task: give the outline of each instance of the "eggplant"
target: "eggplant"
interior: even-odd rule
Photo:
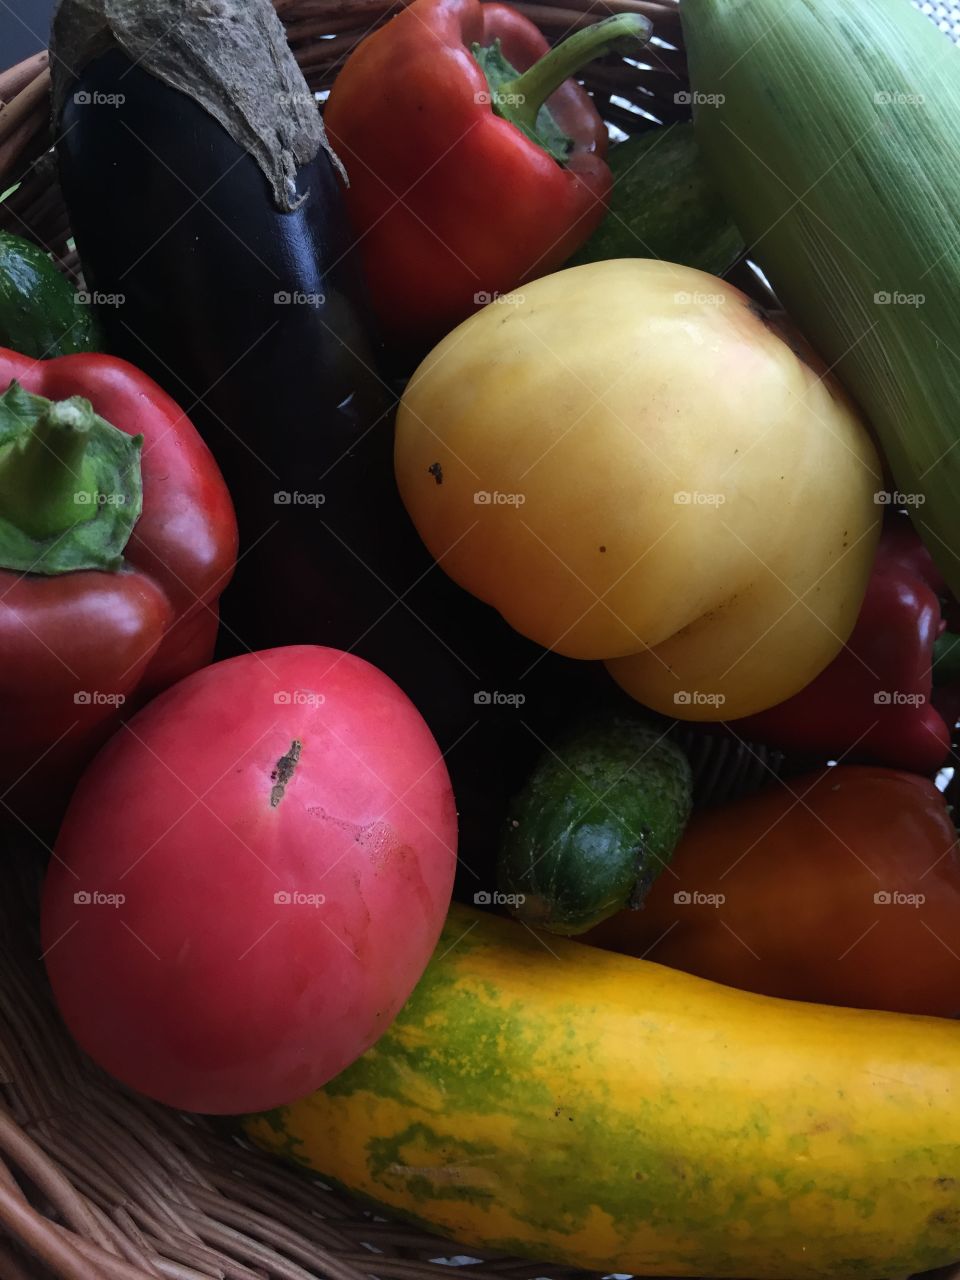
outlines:
[[[236,630],[234,646],[255,648],[304,638],[304,622],[335,645],[347,646],[386,609],[402,577],[403,554],[426,567],[405,527],[402,547],[388,532],[407,525],[392,483],[391,390],[378,376],[375,351],[365,329],[360,283],[333,165],[323,148],[295,174],[295,208],[279,209],[260,165],[198,101],[164,83],[115,48],[86,65],[66,98],[58,128],[59,173],[88,288],[94,299],[122,300],[98,306],[108,349],[148,372],[178,402],[206,437],[235,496],[243,553],[235,582],[224,598],[225,622]],[[393,558],[385,576],[380,550],[385,545]]]
[[[430,559],[400,502],[393,476],[393,417],[397,390],[380,374],[381,352],[370,333],[360,274],[340,191],[340,177],[321,135],[313,154],[289,159],[320,117],[267,0],[208,0],[223,20],[216,57],[199,47],[209,32],[208,6],[175,7],[169,30],[167,8],[180,0],[154,0],[150,7],[115,4],[118,25],[104,32],[103,4],[63,0],[54,22],[54,98],[59,174],[88,289],[98,306],[107,349],[145,370],[180,404],[212,448],[235,499],[242,545],[235,579],[222,597],[222,655],[292,643],[321,643],[354,651],[386,671],[418,705],[447,756],[461,814],[461,893],[493,886],[492,859],[509,792],[517,787],[555,723],[577,713],[579,687],[592,702],[593,673],[532,645],[451,581]],[[281,113],[272,124],[285,149],[285,165],[236,123],[237,101],[243,116],[283,99],[294,119]],[[496,702],[495,693],[521,693],[525,702]],[[232,84],[214,84],[225,67]]]

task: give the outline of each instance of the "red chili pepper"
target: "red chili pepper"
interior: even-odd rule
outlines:
[[[940,653],[951,648],[954,637],[945,632],[940,595],[946,587],[929,554],[907,519],[895,518],[885,530],[857,624],[846,646],[820,676],[794,697],[762,713],[732,723],[739,734],[788,750],[876,762],[929,775],[942,766],[949,752],[956,708],[954,693],[948,688],[944,699],[934,688],[934,678],[946,677],[955,654],[937,660]]]
[[[604,214],[611,186],[605,126],[588,93],[569,76],[625,38],[647,40],[652,24],[637,14],[620,14],[575,33],[552,50],[532,22],[505,5],[477,0],[416,0],[357,47],[338,75],[325,109],[325,126],[350,178],[346,197],[376,312],[387,335],[408,345],[437,338],[497,294],[555,270],[588,238]]]
[[[83,765],[122,718],[160,690],[210,661],[217,632],[219,595],[231,577],[236,556],[237,530],[230,496],[209,450],[176,404],[146,376],[124,361],[97,354],[71,355],[43,362],[0,349],[0,698],[6,716],[0,751],[0,805],[32,823],[54,821]]]

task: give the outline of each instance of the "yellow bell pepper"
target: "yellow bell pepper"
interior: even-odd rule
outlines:
[[[841,390],[803,345],[783,339],[760,308],[737,289],[707,274],[667,263],[636,259],[589,264],[546,277],[490,304],[449,334],[416,370],[399,407],[396,442],[396,476],[406,507],[432,555],[458,583],[497,609],[521,634],[571,657],[606,660],[613,677],[636,698],[659,711],[689,719],[726,719],[757,712],[798,692],[834,658],[854,626],[880,533],[882,471],[871,438]]]

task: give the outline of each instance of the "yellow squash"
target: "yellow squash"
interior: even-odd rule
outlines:
[[[551,936],[544,943],[520,925],[454,906],[434,958],[406,1008],[373,1049],[324,1089],[289,1107],[244,1121],[255,1142],[462,1243],[601,1270],[649,1275],[878,1280],[948,1263],[960,1253],[960,1026],[951,1021],[826,1008],[759,997]]]

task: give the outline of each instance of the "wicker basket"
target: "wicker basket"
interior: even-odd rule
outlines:
[[[60,1024],[45,981],[37,937],[37,894],[45,853],[19,829],[6,838],[4,893],[0,902],[0,1064],[4,1104],[0,1111],[0,1280],[55,1276],[70,1280],[227,1280],[367,1280],[422,1280],[449,1275],[450,1262],[462,1263],[476,1279],[583,1276],[571,1268],[503,1258],[462,1257],[455,1245],[380,1216],[246,1146],[227,1126],[172,1112],[123,1090],[82,1057]],[[680,39],[678,0],[521,0],[516,4],[554,40],[606,13],[630,10],[648,14],[656,33],[641,65],[611,56],[592,65],[583,77],[610,125],[627,133],[685,117],[689,110],[675,98],[686,86],[686,66]],[[0,75],[0,192],[20,184],[0,206],[0,225],[43,244],[69,273],[78,269],[50,149],[47,55],[39,54]],[[344,59],[365,33],[396,11],[405,0],[275,0],[295,54],[313,90],[327,90]],[[941,24],[960,33],[960,17],[951,5],[923,4]]]

